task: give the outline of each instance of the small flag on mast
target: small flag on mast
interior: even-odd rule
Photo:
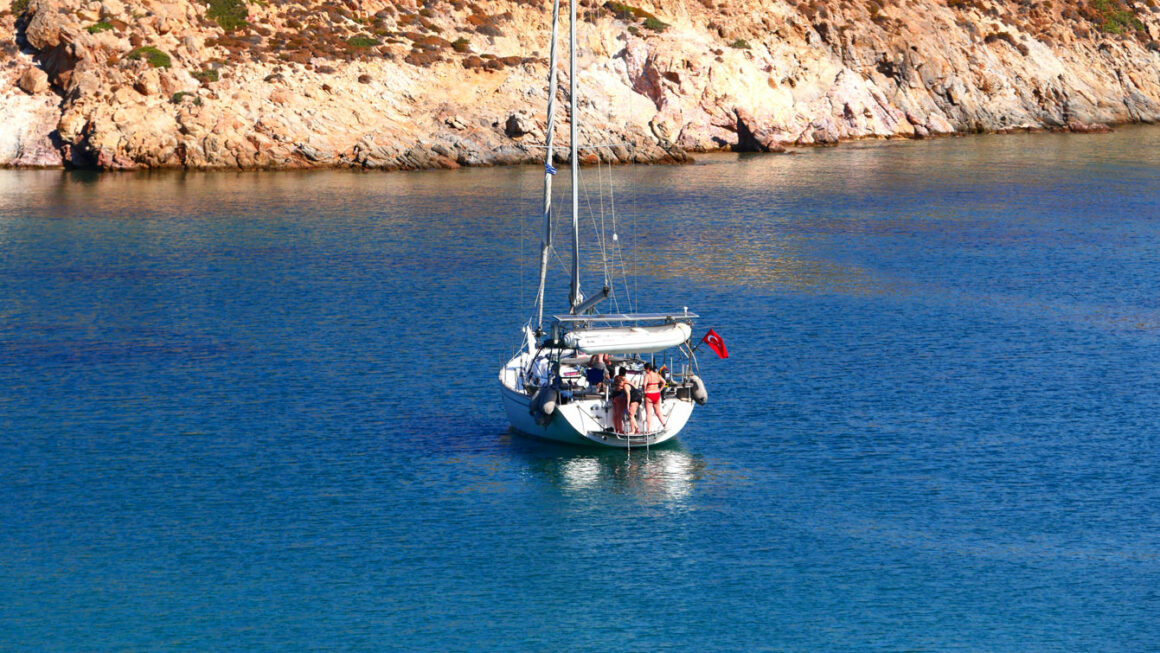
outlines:
[[[728,358],[728,353],[724,342],[720,335],[716,333],[713,329],[710,329],[706,335],[701,340],[706,344],[717,354],[719,358],[725,359]]]
[[[545,169],[546,173],[550,175],[554,175],[557,173],[557,169],[549,163],[545,163]]]

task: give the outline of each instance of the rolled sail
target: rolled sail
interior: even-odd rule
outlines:
[[[675,323],[658,326],[611,327],[575,330],[564,335],[564,342],[567,347],[578,349],[589,354],[610,354],[653,353],[677,346],[687,341],[691,334],[691,326],[685,323]]]

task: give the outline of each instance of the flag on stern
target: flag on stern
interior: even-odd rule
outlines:
[[[713,329],[710,329],[701,340],[706,344],[722,359],[728,358],[728,353],[724,342],[720,335],[716,333]]]
[[[554,175],[557,173],[557,169],[549,163],[545,163],[545,169],[546,173],[550,175]]]

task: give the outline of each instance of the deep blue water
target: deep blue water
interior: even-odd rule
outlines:
[[[628,167],[616,170],[620,231],[637,275],[628,298],[643,310],[687,305],[726,338],[730,360],[701,359],[711,396],[673,447],[626,453],[552,447],[509,435],[494,379],[531,304],[540,173],[532,168],[389,174],[331,173],[108,174],[0,171],[0,650],[329,649],[1160,651],[1160,129],[1125,129],[1108,136],[1032,135],[853,145],[783,156],[715,156],[686,167]],[[550,294],[562,305],[565,285],[556,278]]]

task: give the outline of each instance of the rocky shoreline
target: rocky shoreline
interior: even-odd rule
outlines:
[[[246,3],[241,0],[101,1],[15,0],[0,19],[0,166],[27,167],[239,169],[337,167],[409,169],[529,163],[542,157],[549,4],[532,0],[470,2],[462,0]],[[1153,123],[1160,119],[1160,12],[1153,0],[1045,3],[908,0],[777,2],[734,0],[631,5],[579,0],[584,19],[580,60],[582,141],[603,146],[585,153],[620,162],[679,162],[700,151],[763,151],[872,138],[922,138],[959,133],[1044,130],[1099,131],[1114,123]]]

